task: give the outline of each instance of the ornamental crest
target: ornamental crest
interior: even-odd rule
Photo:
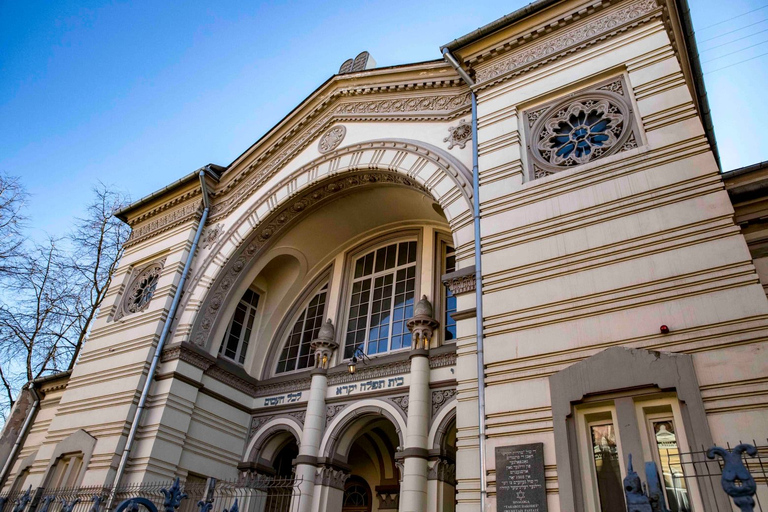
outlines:
[[[342,125],[337,125],[329,130],[324,134],[321,137],[318,144],[318,149],[321,154],[327,153],[337,148],[345,136],[346,132],[346,128]]]

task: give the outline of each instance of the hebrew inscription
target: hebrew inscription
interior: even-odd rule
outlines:
[[[496,468],[497,512],[547,512],[543,451],[543,443],[496,447]]]

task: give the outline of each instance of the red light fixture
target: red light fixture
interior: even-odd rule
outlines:
[[[660,328],[660,332],[663,334],[668,334],[669,332],[670,331],[668,326],[666,325],[661,325]]]

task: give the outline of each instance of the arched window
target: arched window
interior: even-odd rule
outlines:
[[[277,365],[276,374],[310,367],[314,365],[314,355],[310,348],[310,343],[317,335],[319,330],[322,325],[324,316],[328,285],[326,284],[314,296],[303,310],[295,322],[289,334],[282,351]]]
[[[247,350],[254,324],[259,298],[259,294],[254,291],[249,289],[244,294],[237,306],[229,325],[219,351],[220,355],[244,365]]]
[[[405,324],[413,314],[415,291],[417,252],[417,241],[404,241],[378,248],[356,259],[353,269],[353,276],[347,323],[344,357],[349,358],[360,348],[370,355],[406,348],[411,345],[411,338]]]
[[[353,475],[345,484],[342,512],[371,512],[371,491],[366,481]]]

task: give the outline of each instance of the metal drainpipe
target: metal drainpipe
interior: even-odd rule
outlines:
[[[199,173],[204,208],[188,255],[174,297],[152,360],[151,364],[133,420],[129,433],[113,483],[113,488],[105,510],[110,510],[115,496],[115,491],[119,485],[125,469],[130,451],[133,445],[142,414],[144,410],[155,372],[165,343],[170,331],[182,294],[184,285],[189,271],[204,227],[210,210],[210,202],[205,181],[206,170],[201,169]]]
[[[472,134],[473,182],[473,205],[474,239],[475,272],[476,282],[476,320],[478,393],[479,445],[480,458],[481,511],[485,511],[487,498],[486,438],[485,411],[484,346],[484,338],[482,296],[481,236],[480,224],[478,152],[477,121],[477,98],[474,90],[475,82],[471,79],[448,49],[443,47],[442,53],[447,62],[453,66],[457,72],[470,88],[472,117],[471,126]]]
[[[1,489],[10,470],[15,460],[16,455],[20,448],[23,440],[29,428],[39,406],[40,398],[34,387],[34,382],[30,382],[28,389],[32,394],[35,400],[20,430],[13,447],[0,473],[0,489]]]

